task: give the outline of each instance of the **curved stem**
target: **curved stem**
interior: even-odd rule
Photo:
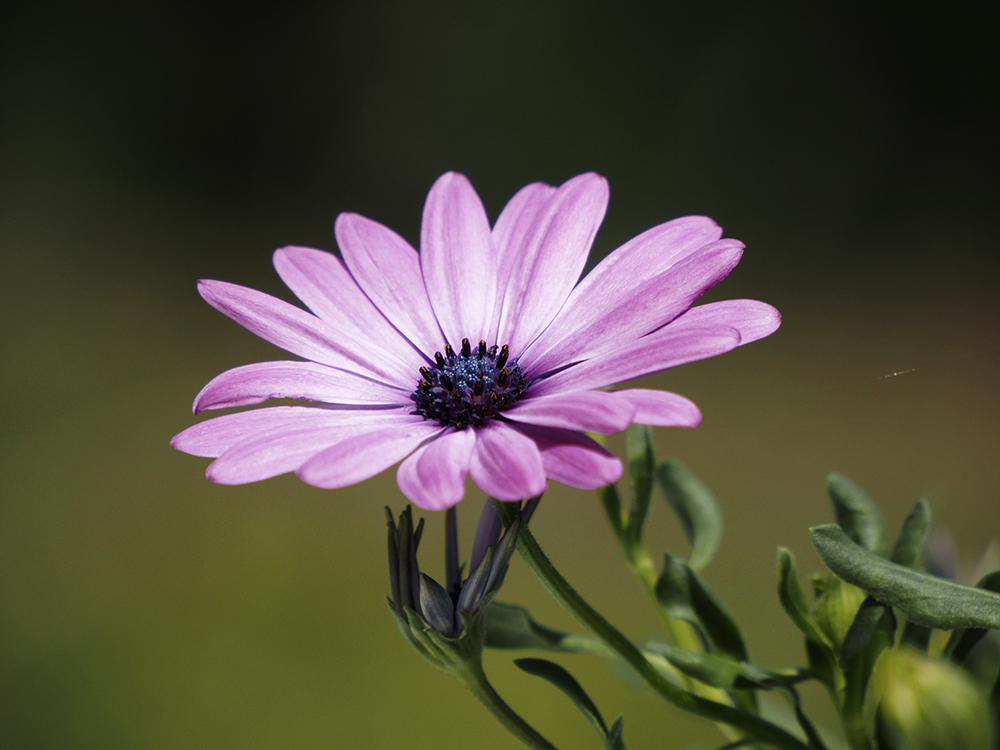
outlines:
[[[645,657],[638,648],[599,614],[569,585],[544,554],[526,525],[522,525],[517,542],[518,551],[546,589],[563,607],[629,666],[652,688],[665,699],[682,709],[711,720],[735,727],[756,739],[787,750],[807,750],[807,745],[786,731],[757,717],[730,706],[705,699],[687,692],[668,681]],[[498,513],[506,525],[512,523],[518,511],[514,504],[495,501]]]
[[[481,666],[477,664],[469,664],[455,675],[465,684],[504,727],[529,747],[539,750],[558,750],[554,746],[523,720],[501,697],[489,682]]]

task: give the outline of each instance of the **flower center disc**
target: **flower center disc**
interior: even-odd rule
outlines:
[[[474,351],[468,339],[463,339],[461,351],[458,355],[450,345],[446,345],[444,354],[436,352],[434,368],[422,367],[420,371],[421,379],[416,389],[409,397],[416,403],[415,413],[437,421],[443,426],[452,426],[461,431],[470,425],[479,426],[508,408],[526,393],[527,385],[525,377],[516,360],[508,366],[509,349],[507,345],[490,347],[482,340]]]

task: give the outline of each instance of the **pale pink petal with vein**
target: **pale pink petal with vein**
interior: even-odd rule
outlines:
[[[556,393],[584,390],[613,385],[690,362],[715,356],[731,350],[740,344],[740,335],[736,329],[725,325],[705,326],[681,325],[677,323],[622,347],[611,356],[593,358],[567,368],[533,386],[532,390],[535,397]]]
[[[515,428],[532,439],[539,448],[544,470],[548,478],[578,489],[594,489],[617,481],[624,471],[620,460],[591,438],[576,431],[526,425],[520,425]]]
[[[359,287],[341,259],[330,253],[316,249],[290,246],[276,250],[273,256],[273,264],[284,282],[314,313],[336,329],[347,331],[354,340],[366,342],[367,349],[380,348],[387,350],[414,371],[427,361],[419,349],[393,326]]]
[[[525,238],[506,285],[499,326],[498,343],[508,343],[514,351],[523,351],[527,346],[555,316],[579,279],[608,203],[608,186],[604,178],[594,174],[582,174],[568,181],[558,188],[540,209]]]
[[[495,302],[497,277],[497,259],[485,210],[478,196],[466,177],[456,173],[446,173],[435,182],[426,200],[421,229],[421,268],[431,305],[447,341],[457,348],[466,337],[475,343],[486,337]]]
[[[315,426],[321,429],[332,429],[342,427],[360,427],[386,420],[410,416],[411,409],[322,408],[303,406],[275,406],[219,416],[191,426],[174,437],[170,442],[173,447],[189,454],[206,457],[217,457],[241,441],[264,434],[289,428]]]
[[[708,325],[724,325],[733,327],[739,331],[741,339],[741,345],[761,339],[776,331],[781,321],[780,313],[771,305],[755,300],[737,299],[710,303],[689,309],[674,324],[695,326]]]
[[[445,341],[432,309],[424,283],[418,253],[406,240],[382,224],[356,214],[346,213],[338,216],[335,225],[335,235],[347,266],[359,286],[391,323],[430,359],[435,351],[442,351]]]
[[[700,423],[702,416],[700,411],[694,403],[680,395],[669,392],[645,389],[629,389],[617,391],[607,391],[612,396],[625,400],[635,408],[633,423],[657,426],[674,426],[695,427]]]
[[[397,482],[404,495],[416,505],[427,510],[444,510],[458,503],[464,495],[466,479],[477,434],[475,430],[467,429],[460,431],[448,431],[418,449],[402,462],[397,472]]]
[[[301,309],[267,294],[226,282],[204,280],[199,283],[199,291],[207,302],[261,338],[292,353],[313,361],[361,373],[393,385],[412,386],[413,370],[390,353],[379,348],[372,349],[368,342]]]
[[[508,201],[493,227],[492,236],[498,260],[497,296],[488,339],[491,343],[496,340],[500,316],[511,270],[521,256],[527,235],[539,212],[556,188],[543,183],[532,183],[521,189]]]
[[[599,391],[579,391],[568,393],[560,393],[520,401],[503,413],[505,418],[521,423],[569,429],[602,434],[609,434],[622,431],[632,423],[635,407],[625,399],[620,399],[607,392]]]
[[[217,376],[205,386],[195,399],[193,407],[194,414],[206,409],[218,409],[260,404],[270,399],[289,399],[341,404],[389,405],[410,406],[409,391],[383,384],[346,371],[315,363],[284,360],[251,364],[231,369]]]
[[[431,438],[444,428],[415,416],[418,421],[388,426],[379,426],[342,439],[311,458],[296,471],[300,479],[314,486],[325,488],[336,488],[351,485],[376,475],[409,455],[424,441]]]
[[[470,464],[470,475],[476,485],[490,496],[500,500],[511,501],[533,497],[543,493],[547,484],[541,457],[536,443],[522,433],[497,421],[490,421],[477,430],[477,437]]]
[[[607,350],[610,357],[622,345],[662,326],[683,312],[708,289],[724,278],[736,266],[743,251],[743,244],[733,240],[722,240],[705,246],[662,273],[626,290],[617,290],[610,283],[586,298],[586,303],[576,304],[574,317],[561,318],[550,326],[542,340],[536,342],[521,359],[522,366],[537,374],[545,373],[565,363]]]

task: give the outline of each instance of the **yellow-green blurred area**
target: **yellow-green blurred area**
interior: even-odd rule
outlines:
[[[987,3],[612,3],[542,2],[392,2],[225,6],[219,3],[17,4],[0,11],[0,636],[0,746],[14,750],[226,748],[514,748],[518,745],[461,686],[426,666],[398,636],[389,614],[383,506],[403,508],[393,472],[344,491],[320,491],[288,477],[241,487],[213,486],[202,475],[207,461],[172,451],[167,440],[194,421],[189,404],[202,385],[225,368],[283,356],[207,306],[194,291],[197,277],[226,279],[291,299],[270,267],[270,251],[288,243],[335,249],[331,223],[341,210],[370,215],[417,243],[423,197],[437,175],[453,168],[469,175],[493,218],[519,186],[595,170],[610,178],[611,202],[595,258],[656,223],[691,212],[711,215],[748,246],[743,262],[708,298],[761,298],[782,310],[784,326],[768,340],[643,381],[694,398],[705,414],[698,430],[656,430],[659,451],[681,457],[715,489],[727,518],[726,544],[706,575],[742,624],[754,660],[773,667],[803,663],[801,641],[775,597],[775,546],[791,546],[804,576],[822,566],[808,544],[807,526],[832,520],[823,478],[837,469],[868,489],[894,528],[922,495],[956,538],[967,573],[1000,529],[1000,349],[997,247],[997,67]],[[628,636],[655,637],[658,626],[603,522],[596,495],[553,486],[531,525],[563,574]],[[623,713],[629,749],[722,745],[716,729],[664,706],[613,663],[562,657],[609,720]],[[501,694],[559,748],[598,747],[597,739],[564,695],[512,666],[510,653],[490,652],[486,667]],[[500,598],[528,605],[542,623],[574,628],[516,557]],[[650,520],[650,547],[685,552],[683,537],[661,503]],[[424,569],[440,578],[442,517],[430,514],[420,556]],[[483,498],[472,490],[458,512],[466,551]]]

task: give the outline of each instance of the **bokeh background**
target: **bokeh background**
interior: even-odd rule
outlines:
[[[201,3],[19,3],[0,10],[0,746],[16,749],[519,747],[467,692],[411,654],[388,617],[383,505],[402,508],[392,473],[347,490],[323,492],[288,477],[244,487],[214,487],[202,477],[206,461],[171,451],[168,438],[194,421],[188,406],[203,383],[225,368],[281,355],[202,303],[193,285],[198,277],[227,279],[289,298],[270,266],[271,250],[290,243],[335,249],[331,226],[339,211],[354,210],[388,224],[416,243],[426,189],[446,169],[468,173],[494,218],[515,189],[537,179],[557,184],[586,169],[607,175],[613,196],[594,259],[654,224],[687,213],[709,214],[749,246],[740,267],[709,297],[751,297],[772,302],[785,316],[779,333],[742,350],[645,380],[694,398],[706,416],[697,431],[657,430],[659,451],[682,457],[716,490],[728,521],[726,545],[707,575],[743,624],[754,659],[773,667],[801,662],[801,644],[774,597],[775,545],[790,545],[804,574],[821,566],[808,544],[807,526],[831,520],[824,475],[838,469],[865,486],[895,526],[922,495],[957,541],[966,572],[1000,530],[998,263],[997,56],[986,2],[696,3],[616,4],[587,0],[332,3],[290,5]],[[654,636],[657,623],[621,562],[594,495],[554,486],[532,525],[544,546],[571,581],[630,636]],[[567,659],[607,717],[624,713],[629,748],[714,746],[723,741],[713,728],[664,707],[611,663]],[[511,666],[511,654],[493,652],[486,665],[502,694],[559,747],[597,747],[597,740],[564,696]],[[573,627],[516,559],[503,593],[554,626]],[[683,551],[682,537],[662,507],[651,521],[651,546]],[[424,568],[440,575],[441,516],[431,516],[421,554]],[[481,497],[473,492],[459,512],[464,542],[470,538]]]

